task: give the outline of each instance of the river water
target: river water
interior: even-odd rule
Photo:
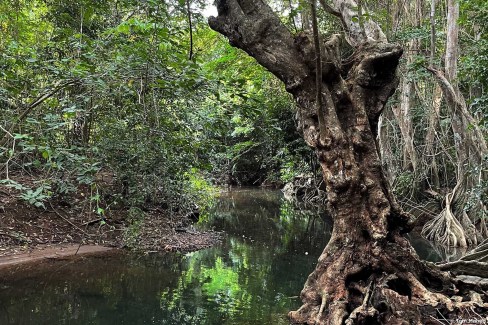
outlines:
[[[285,201],[279,191],[252,189],[238,189],[222,194],[214,209],[198,223],[197,227],[222,231],[227,234],[222,244],[216,247],[185,255],[174,253],[144,255],[118,254],[87,258],[75,261],[50,263],[24,268],[21,273],[3,279],[0,273],[0,324],[30,325],[81,324],[107,325],[138,324],[288,324],[286,313],[301,306],[298,296],[308,275],[312,272],[318,257],[329,239],[332,225],[321,211],[302,210]],[[412,242],[421,258],[436,261],[443,259],[427,242],[418,237],[412,237]]]

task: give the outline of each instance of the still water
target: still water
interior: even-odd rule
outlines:
[[[121,254],[87,258],[82,260],[38,265],[25,269],[19,275],[4,277],[0,272],[0,324],[30,325],[83,324],[112,325],[127,324],[288,324],[286,316],[287,312],[300,306],[298,296],[306,278],[312,271],[319,255],[329,239],[332,225],[320,211],[302,210],[285,201],[279,191],[248,189],[239,189],[222,194],[216,207],[196,226],[223,231],[227,234],[222,244],[216,247],[189,254],[155,254],[144,256]],[[419,238],[411,238],[421,258],[436,261],[442,259],[427,243]]]

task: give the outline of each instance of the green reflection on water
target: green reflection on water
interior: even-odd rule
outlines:
[[[173,254],[158,254],[147,256],[119,255],[85,259],[73,262],[50,262],[0,274],[0,324],[76,324],[113,325],[126,324],[288,324],[286,313],[300,306],[298,296],[308,275],[312,271],[321,252],[330,237],[331,226],[319,211],[301,210],[283,200],[280,192],[265,190],[240,190],[224,193],[213,211],[197,227],[223,230],[228,235],[222,244],[216,247],[185,255]]]
[[[318,215],[297,210],[283,201],[278,191],[240,190],[224,194],[210,216],[197,226],[225,231],[227,236],[223,243],[217,247],[185,255],[171,254],[144,256],[120,255],[101,258],[87,258],[82,261],[49,263],[21,270],[16,274],[0,274],[0,324],[275,324],[288,324],[286,312],[299,306],[298,295],[303,285],[304,280],[313,269],[316,260],[328,239],[330,228]]]
[[[228,237],[221,246],[187,255],[183,260],[186,264],[177,287],[163,292],[161,301],[163,306],[180,315],[188,315],[193,313],[180,302],[185,298],[193,301],[188,305],[203,307],[194,311],[194,315],[198,314],[197,323],[216,324],[289,324],[286,315],[289,310],[297,308],[300,304],[297,296],[302,288],[304,280],[313,269],[317,258],[330,236],[330,226],[316,213],[301,211],[284,201],[278,191],[240,190],[223,194],[212,215],[198,226],[205,228],[213,228],[225,231]],[[187,321],[180,317],[179,322]]]

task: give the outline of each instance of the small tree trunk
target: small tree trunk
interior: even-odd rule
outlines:
[[[300,1],[300,2],[304,9],[300,12],[300,16],[301,20],[302,28],[303,31],[311,31],[312,27],[312,24],[310,18],[310,12],[309,8],[308,1]]]
[[[412,171],[415,175],[418,163],[416,150],[413,142],[414,138],[411,111],[411,105],[413,93],[413,83],[406,75],[402,81],[401,85],[400,102],[400,106],[393,106],[392,110],[398,123],[404,142],[403,169]],[[414,50],[414,45],[412,41],[408,45],[410,50]],[[409,53],[407,56],[407,64],[411,63],[411,57]]]
[[[430,61],[429,59],[430,66],[434,66],[434,62],[436,49],[436,31],[435,22],[436,4],[436,0],[430,0],[431,2],[430,15],[431,35],[430,56]]]
[[[425,140],[425,152],[428,165],[428,172],[432,181],[434,188],[439,189],[441,185],[439,177],[439,171],[437,166],[437,162],[436,158],[437,152],[435,145],[436,142],[439,141],[437,134],[437,129],[439,125],[440,110],[441,106],[442,98],[442,93],[440,88],[438,85],[434,85],[434,89],[433,93],[432,104],[430,109],[428,113],[428,126],[426,135]]]
[[[459,18],[459,2],[456,0],[447,0],[447,7],[448,12],[447,19],[447,32],[445,62],[445,66],[446,76],[449,81],[457,83],[457,69],[458,51],[459,27],[457,21]]]

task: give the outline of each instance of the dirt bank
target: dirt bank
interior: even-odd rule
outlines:
[[[112,208],[101,217],[95,213],[91,201],[86,199],[84,193],[80,192],[69,200],[53,200],[45,202],[43,207],[35,207],[21,200],[16,190],[6,186],[0,186],[0,257],[12,257],[16,259],[35,259],[36,254],[44,255],[43,251],[53,249],[71,254],[72,248],[81,245],[79,253],[91,249],[97,250],[101,247],[126,249],[146,251],[172,251],[189,252],[212,246],[220,241],[222,234],[217,232],[204,232],[195,230],[192,225],[192,220],[185,216],[169,215],[166,211],[156,208],[148,208],[144,210],[143,216],[135,221],[126,208]],[[30,180],[21,180],[25,183]]]
[[[78,257],[95,254],[99,254],[113,250],[113,248],[109,247],[89,245],[86,246],[73,244],[60,244],[52,246],[44,246],[40,245],[30,248],[28,252],[19,253],[8,255],[0,256],[0,270],[19,264],[49,260],[57,260],[72,259]]]

